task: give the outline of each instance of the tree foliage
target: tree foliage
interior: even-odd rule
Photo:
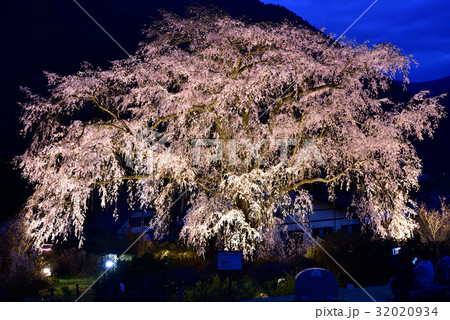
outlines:
[[[277,247],[278,225],[288,213],[299,219],[311,209],[311,194],[304,188],[314,183],[327,184],[331,198],[336,187],[358,191],[353,203],[360,218],[384,236],[402,237],[409,234],[414,224],[411,218],[410,191],[418,186],[421,163],[411,142],[412,138],[421,140],[427,135],[431,136],[444,111],[437,98],[427,98],[425,92],[418,93],[407,103],[396,103],[379,95],[389,88],[392,78],[401,73],[406,83],[411,59],[390,43],[372,45],[343,40],[328,49],[332,39],[318,32],[288,23],[274,24],[248,24],[220,14],[205,13],[182,18],[165,13],[165,19],[151,26],[137,53],[128,59],[112,62],[110,69],[102,70],[86,64],[75,76],[47,73],[49,88],[48,96],[37,95],[24,88],[29,100],[23,104],[23,133],[32,132],[32,139],[27,151],[16,159],[25,176],[34,186],[34,192],[25,206],[29,233],[39,242],[73,232],[81,239],[89,198],[98,192],[103,207],[116,202],[120,192],[127,191],[131,206],[156,208],[154,226],[159,236],[165,233],[170,222],[169,212],[176,195],[185,193],[190,202],[180,237],[202,254],[212,239],[222,249],[242,250],[248,259],[258,247],[263,252]]]

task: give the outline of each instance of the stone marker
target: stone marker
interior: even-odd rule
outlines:
[[[297,300],[308,301],[321,301],[332,300],[338,296],[338,286],[336,277],[328,270],[320,268],[310,268],[302,271],[295,277],[295,296]]]

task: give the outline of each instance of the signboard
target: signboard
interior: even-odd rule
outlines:
[[[242,270],[242,252],[240,251],[220,251],[222,252],[218,252],[218,270]]]

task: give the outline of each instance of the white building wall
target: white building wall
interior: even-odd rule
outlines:
[[[282,226],[280,227],[288,232],[307,230],[308,233],[312,234],[314,229],[332,228],[332,231],[335,232],[342,229],[342,228],[350,225],[358,228],[359,223],[360,223],[358,219],[350,219],[346,217],[346,212],[335,208],[329,204],[318,202],[313,202],[313,210],[307,217],[309,223],[295,223],[290,216],[286,217]]]

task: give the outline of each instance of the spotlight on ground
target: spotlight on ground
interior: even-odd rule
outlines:
[[[45,267],[44,269],[43,267],[42,273],[46,276],[51,276],[51,269],[49,267]]]
[[[114,261],[110,260],[107,260],[105,263],[105,267],[108,269],[114,266]]]

